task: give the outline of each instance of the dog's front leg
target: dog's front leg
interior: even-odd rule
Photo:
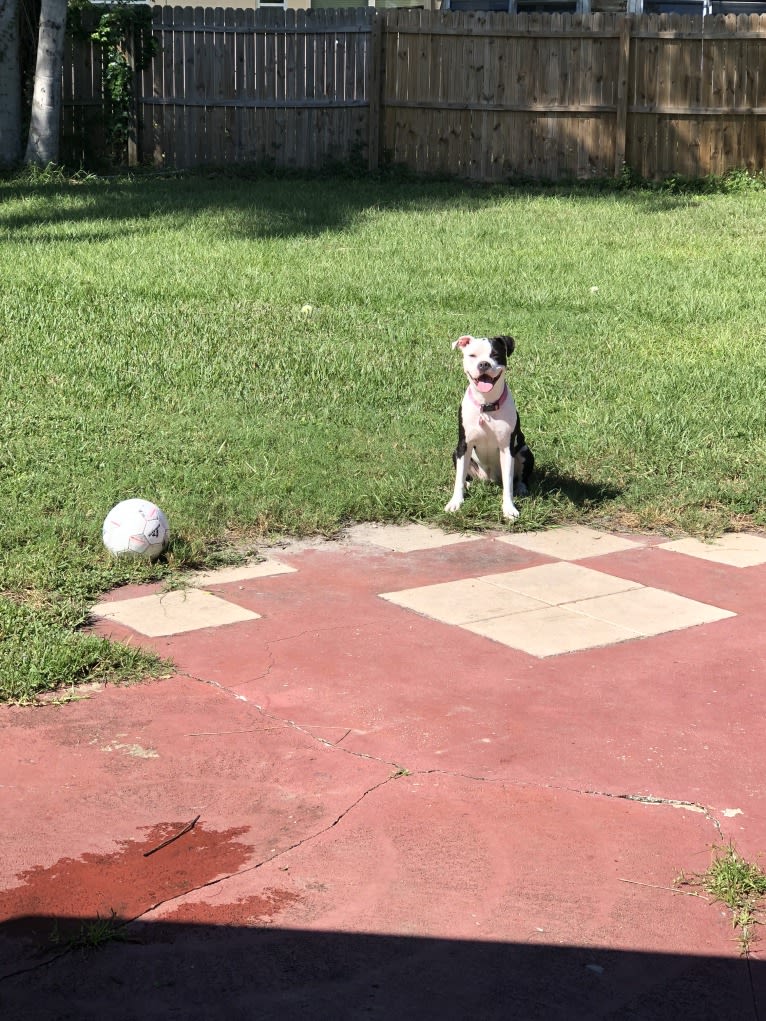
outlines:
[[[502,511],[503,515],[506,519],[513,520],[519,516],[519,512],[515,506],[513,500],[513,457],[511,453],[510,446],[500,448],[499,453],[501,472],[503,499],[502,500]]]
[[[445,507],[445,512],[456,512],[462,505],[464,501],[465,485],[470,461],[472,453],[472,449],[465,449],[461,455],[455,457],[455,482],[453,494],[451,499]]]

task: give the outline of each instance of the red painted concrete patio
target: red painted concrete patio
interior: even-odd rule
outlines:
[[[79,702],[0,710],[3,756],[0,777],[0,1018],[15,1019],[177,1018],[756,1019],[766,1014],[766,979],[759,955],[742,960],[728,911],[673,880],[707,868],[713,846],[733,841],[740,854],[763,865],[766,836],[764,778],[766,539],[743,535],[727,549],[576,529],[551,533],[457,536],[420,528],[393,530],[366,526],[335,542],[303,542],[263,550],[265,561],[233,573],[192,578],[189,590],[121,589],[94,609],[94,631],[153,649],[173,662],[166,678],[128,687],[83,690]],[[94,921],[112,918],[132,923],[98,949],[81,949],[82,936],[96,939]]]

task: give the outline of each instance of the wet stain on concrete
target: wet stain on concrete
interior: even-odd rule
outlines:
[[[155,905],[181,895],[241,869],[251,859],[253,848],[238,839],[248,832],[248,827],[236,827],[221,831],[207,830],[202,822],[176,840],[157,850],[158,845],[181,831],[189,822],[180,821],[153,825],[141,841],[129,840],[119,842],[117,850],[106,853],[85,853],[78,859],[63,858],[47,868],[36,866],[19,874],[20,886],[0,892],[0,923],[4,935],[31,941],[39,946],[49,941],[54,924],[61,938],[69,938],[67,919],[79,934],[83,918],[115,918],[118,922],[135,918]]]
[[[276,888],[266,888],[261,893],[243,899],[233,904],[189,903],[181,904],[175,911],[163,915],[162,922],[244,926],[266,926],[283,910],[301,899],[298,894],[289,890]]]

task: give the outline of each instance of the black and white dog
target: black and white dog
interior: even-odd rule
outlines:
[[[534,458],[524,439],[515,402],[505,380],[507,359],[514,350],[515,342],[509,335],[486,338],[463,336],[451,345],[462,350],[464,370],[468,378],[468,386],[459,410],[458,444],[453,456],[456,471],[454,492],[444,511],[455,512],[463,505],[466,482],[470,478],[502,483],[502,513],[506,519],[516,519],[519,513],[513,501],[514,481],[518,495],[526,494],[534,465]]]

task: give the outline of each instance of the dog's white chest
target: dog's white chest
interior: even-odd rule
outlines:
[[[462,419],[466,440],[478,449],[483,446],[499,448],[510,445],[511,436],[517,420],[517,412],[513,398],[509,392],[507,398],[500,409],[490,412],[486,412],[476,405],[470,395],[466,394],[462,404]]]
[[[517,411],[512,397],[509,392],[501,408],[491,412],[487,412],[478,407],[469,392],[463,402],[461,411],[466,444],[473,450],[473,457],[488,478],[499,481],[501,473],[500,451],[510,448],[512,435],[517,419]]]

